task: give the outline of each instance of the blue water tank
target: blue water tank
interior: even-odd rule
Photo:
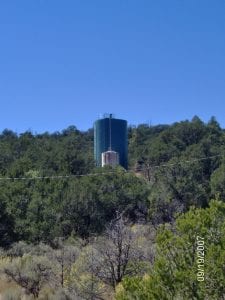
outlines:
[[[127,170],[128,164],[128,147],[127,124],[127,120],[118,119],[114,118],[112,114],[108,114],[110,115],[106,115],[101,119],[97,120],[94,124],[94,155],[97,166],[101,166],[101,157],[102,153],[109,150],[117,152],[119,155],[119,164]]]

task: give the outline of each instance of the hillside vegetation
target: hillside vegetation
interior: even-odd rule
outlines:
[[[206,125],[197,116],[190,121],[185,121],[168,125],[151,126],[144,124],[128,127],[129,147],[129,169],[117,168],[95,168],[93,158],[93,130],[82,132],[73,126],[56,133],[33,134],[29,131],[19,135],[7,129],[0,134],[0,274],[1,278],[0,293],[4,299],[22,299],[26,293],[28,299],[116,299],[120,300],[137,299],[224,299],[225,295],[225,203],[225,132],[213,117]],[[208,263],[205,267],[205,281],[200,283],[196,280],[197,269],[195,257],[196,235],[203,237],[207,248],[206,256]]]

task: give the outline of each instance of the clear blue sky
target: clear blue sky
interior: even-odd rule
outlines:
[[[160,123],[171,123],[198,115],[206,122],[213,114],[224,128],[225,126],[225,0],[219,0],[56,0],[1,0],[0,8],[0,132],[6,127],[21,133],[28,129],[38,132],[61,130],[72,124],[83,130],[89,129],[100,113],[113,112],[118,117],[127,119],[130,124],[134,124],[150,122],[154,125]]]

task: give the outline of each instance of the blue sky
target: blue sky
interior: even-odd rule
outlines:
[[[224,128],[225,126],[225,0],[191,0],[64,0],[2,0],[0,6],[0,131],[6,128],[19,132],[30,130],[34,132],[59,131],[70,125],[74,125],[83,130],[90,128],[99,114],[110,111],[118,117],[127,119],[130,124],[149,123],[155,125],[161,123],[172,123],[179,120],[190,119],[196,114],[206,122],[213,114]]]

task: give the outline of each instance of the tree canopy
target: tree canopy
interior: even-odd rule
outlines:
[[[129,169],[125,170],[119,166],[115,168],[110,167],[96,168],[93,158],[93,129],[83,132],[72,126],[60,132],[37,134],[28,131],[22,134],[17,134],[7,129],[0,134],[0,282],[13,285],[17,294],[2,294],[0,283],[0,294],[11,299],[22,297],[24,290],[31,297],[43,299],[94,299],[109,300],[115,296],[117,300],[140,299],[158,300],[178,299],[225,299],[225,272],[225,241],[225,132],[213,116],[207,124],[196,116],[190,121],[183,121],[168,125],[151,126],[144,124],[128,127],[129,147]],[[195,257],[198,244],[202,247],[204,239],[204,259]],[[198,273],[204,277],[204,282],[198,281],[196,277]],[[200,271],[204,260],[204,273]],[[197,244],[197,236],[203,239]]]

